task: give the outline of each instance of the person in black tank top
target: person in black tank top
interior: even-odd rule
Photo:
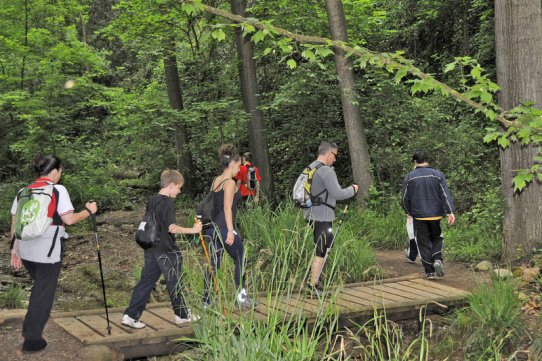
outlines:
[[[245,284],[244,269],[244,248],[242,240],[234,226],[236,222],[237,205],[241,197],[236,181],[234,179],[240,168],[240,157],[234,145],[230,144],[225,144],[219,148],[219,158],[224,172],[214,180],[212,185],[211,190],[215,192],[214,199],[217,213],[213,220],[213,226],[206,230],[206,238],[209,243],[211,266],[215,275],[219,268],[224,250],[231,256],[235,264],[234,280],[237,291],[237,296],[236,301],[238,306],[242,308],[250,308],[254,307],[254,302],[248,297]],[[211,273],[208,268],[205,272],[204,283],[204,296],[203,298],[204,308],[208,308],[211,303],[211,297],[209,291],[211,280]]]

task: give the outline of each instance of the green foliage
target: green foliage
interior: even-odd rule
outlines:
[[[404,334],[400,326],[395,322],[388,320],[385,312],[380,313],[375,309],[374,317],[363,325],[357,325],[359,329],[356,333],[350,336],[354,344],[359,344],[355,347],[360,351],[359,359],[367,361],[378,360],[408,361],[417,359],[420,360],[429,360],[430,337],[432,336],[432,326],[431,321],[424,317],[425,308],[420,309],[419,321],[421,326],[421,330],[418,337],[408,343]]]
[[[280,280],[280,287],[300,288],[304,285],[311,259],[315,251],[312,231],[303,219],[302,212],[290,203],[286,203],[272,211],[267,208],[254,207],[241,214],[239,219],[242,235],[245,241],[248,265],[253,265],[258,272],[253,278],[257,290],[266,290],[273,286],[269,283],[273,274],[284,274],[285,278]],[[346,283],[357,282],[370,279],[377,273],[374,256],[367,242],[362,238],[358,237],[357,226],[351,217],[342,224],[335,223],[335,232],[339,232],[328,261],[326,279],[334,284],[342,282]]]
[[[23,300],[25,299],[26,295],[23,289],[16,285],[10,285],[0,296],[0,308],[14,309],[18,309],[23,308]]]
[[[479,360],[499,360],[510,355],[518,344],[521,337],[525,335],[525,321],[520,313],[521,306],[515,291],[515,285],[510,281],[497,278],[490,284],[479,284],[468,298],[468,306],[455,314],[451,319],[452,325],[451,339],[443,344],[443,348],[450,347],[449,351],[456,355],[460,352],[466,359]],[[458,349],[459,344],[463,345]]]

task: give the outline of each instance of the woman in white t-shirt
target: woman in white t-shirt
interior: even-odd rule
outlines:
[[[65,234],[65,225],[70,225],[80,222],[98,210],[95,202],[88,202],[83,211],[75,213],[68,193],[65,187],[57,184],[61,178],[62,170],[62,162],[54,155],[40,156],[35,157],[32,163],[33,168],[40,177],[26,188],[38,188],[53,184],[53,190],[48,208],[47,218],[51,218],[52,222],[42,235],[30,238],[16,239],[15,234],[15,227],[18,202],[22,189],[18,194],[13,203],[11,211],[12,216],[11,235],[12,240],[11,251],[11,264],[16,269],[20,269],[23,265],[32,278],[33,282],[27,313],[24,320],[22,333],[24,340],[22,348],[23,352],[35,352],[43,350],[48,344],[42,337],[43,330],[48,319],[54,302],[54,297],[61,267],[61,239]]]

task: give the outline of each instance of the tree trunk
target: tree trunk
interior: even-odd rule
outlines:
[[[357,95],[351,61],[346,58],[346,54],[341,49],[335,49],[335,60],[341,94],[341,99],[343,112],[343,116],[347,135],[354,181],[361,187],[358,196],[358,200],[363,202],[369,195],[369,189],[372,184],[370,169],[370,160],[367,142],[362,121],[359,107],[357,103]],[[341,0],[326,0],[326,8],[332,40],[347,42],[347,34],[346,23]]]
[[[170,107],[180,111],[184,109],[182,94],[178,72],[177,62],[175,52],[175,44],[172,39],[165,44],[164,53],[164,61],[165,77],[169,102]],[[190,176],[192,173],[192,163],[188,145],[189,141],[187,132],[181,120],[175,121],[175,140],[177,159],[177,166],[185,178],[185,188],[190,189]]]
[[[245,111],[249,116],[248,129],[250,151],[253,153],[254,163],[259,169],[262,177],[261,188],[264,193],[271,197],[273,190],[273,185],[269,155],[266,131],[262,113],[259,108],[260,102],[259,91],[257,82],[256,69],[253,57],[253,50],[250,38],[243,36],[242,29],[236,28],[235,32],[236,44],[239,62],[240,83]],[[233,14],[245,16],[246,6],[246,0],[230,0],[232,11]]]
[[[495,0],[495,19],[497,70],[498,82],[501,88],[499,95],[500,106],[507,111],[525,101],[533,101],[539,108],[542,103],[542,10],[541,0]],[[520,193],[514,192],[512,182],[516,170],[530,167],[533,163],[533,158],[540,149],[534,146],[523,146],[515,141],[507,150],[501,150],[501,172],[502,186],[506,203],[503,225],[504,239],[504,259],[511,260],[529,254],[535,245],[542,240],[542,187],[536,180]]]

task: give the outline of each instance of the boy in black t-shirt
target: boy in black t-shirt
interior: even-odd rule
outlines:
[[[180,325],[198,320],[199,316],[192,314],[188,308],[183,297],[180,277],[181,271],[182,255],[175,242],[175,234],[195,234],[200,232],[202,228],[201,222],[196,222],[192,228],[183,228],[175,224],[175,207],[174,198],[179,194],[184,183],[184,178],[177,170],[165,170],[161,175],[161,189],[149,202],[147,210],[154,210],[160,229],[160,240],[157,245],[144,250],[144,266],[142,270],[140,280],[133,291],[130,303],[122,318],[121,324],[134,328],[144,328],[146,323],[139,321],[152,291],[161,275],[165,277],[167,289],[172,303],[176,324]]]

